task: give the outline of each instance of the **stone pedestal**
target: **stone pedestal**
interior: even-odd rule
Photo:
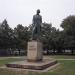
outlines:
[[[29,42],[28,43],[28,48],[27,52],[28,50],[27,55],[27,60],[31,62],[35,62],[40,61],[43,59],[42,48],[42,44],[40,42],[36,41],[31,41]]]
[[[28,50],[27,55],[27,60],[15,62],[9,63],[5,65],[9,68],[16,68],[23,69],[34,70],[38,71],[37,70],[39,71],[40,70],[45,70],[45,69],[53,66],[58,63],[57,62],[57,61],[53,59],[49,60],[51,59],[43,59],[42,45],[40,42],[36,41],[32,41],[28,42],[28,48],[27,52]]]

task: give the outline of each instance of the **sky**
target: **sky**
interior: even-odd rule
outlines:
[[[52,26],[57,28],[61,29],[60,26],[61,22],[62,24],[63,19],[70,15],[75,15],[75,0],[0,0],[0,23],[5,19],[7,19],[8,23],[10,26],[10,27],[14,28],[15,27],[19,24],[22,24],[23,26],[27,26],[31,24],[32,24],[32,19],[34,14],[36,14],[36,10],[39,9],[40,9],[41,13],[39,14],[42,15],[43,22],[50,23],[52,23]]]

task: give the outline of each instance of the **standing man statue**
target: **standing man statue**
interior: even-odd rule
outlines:
[[[43,16],[39,15],[40,11],[38,8],[36,15],[33,16],[33,17],[32,30],[32,40],[39,40],[39,38],[41,31],[42,18],[42,17]]]

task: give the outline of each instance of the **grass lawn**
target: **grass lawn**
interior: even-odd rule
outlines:
[[[57,59],[75,59],[75,56],[67,55],[51,55],[50,57]]]
[[[34,72],[36,73],[32,72],[24,72],[20,71],[16,72],[18,71],[13,71],[4,69],[0,69],[0,75],[75,75],[75,60],[58,60],[59,64],[60,62],[60,66],[58,66],[55,70],[46,72],[44,73],[40,73]],[[1,66],[7,63],[15,61],[24,60],[20,58],[14,58],[2,59],[1,57],[0,62],[0,66]],[[61,55],[63,56],[59,55],[54,56],[56,55],[52,56],[45,56],[49,58],[50,57],[58,59],[74,59],[75,57],[75,56],[67,56]]]
[[[0,66],[3,66],[4,64],[16,61],[19,61],[23,59],[13,58],[6,58],[8,59],[4,59],[0,60]]]

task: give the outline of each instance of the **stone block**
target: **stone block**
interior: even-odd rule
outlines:
[[[37,41],[30,41],[29,43],[28,41],[28,45],[27,56],[27,60],[30,61],[34,62],[35,61],[41,61],[43,58],[42,45],[42,43]]]

